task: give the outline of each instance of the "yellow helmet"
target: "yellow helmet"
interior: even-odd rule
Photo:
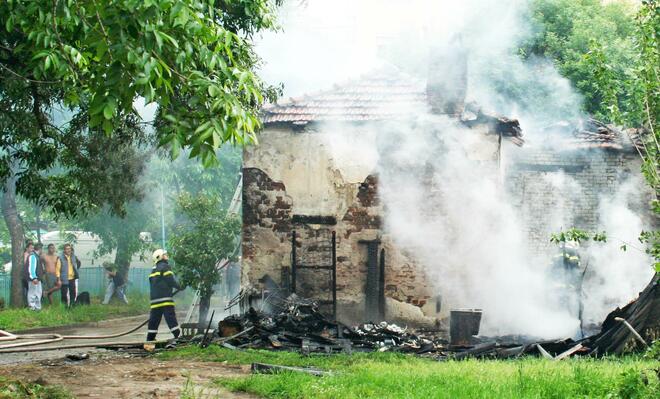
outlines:
[[[168,254],[166,253],[168,252],[163,249],[158,249],[154,251],[152,257],[154,263],[156,263],[162,259],[163,255]]]

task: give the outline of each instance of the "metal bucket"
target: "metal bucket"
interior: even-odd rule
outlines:
[[[471,337],[479,334],[480,325],[482,313],[482,309],[456,309],[450,311],[450,344],[452,345],[463,346],[470,345]]]

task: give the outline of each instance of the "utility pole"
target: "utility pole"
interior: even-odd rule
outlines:
[[[164,210],[164,192],[162,184],[160,184],[161,198],[161,223],[162,243],[162,249],[166,251],[166,240],[165,231]]]

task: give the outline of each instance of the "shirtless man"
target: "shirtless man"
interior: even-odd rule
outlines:
[[[52,304],[52,293],[60,289],[61,283],[58,282],[58,277],[56,273],[56,265],[58,258],[56,251],[55,245],[51,243],[48,246],[48,250],[46,254],[42,255],[42,263],[44,266],[45,272],[42,278],[43,288],[43,296],[47,298],[50,304]]]

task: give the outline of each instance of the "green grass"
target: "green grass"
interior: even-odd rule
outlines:
[[[242,378],[220,378],[215,382],[234,391],[248,392],[268,398],[521,398],[658,398],[660,394],[657,372],[659,363],[639,357],[614,358],[602,360],[579,358],[556,362],[533,358],[505,361],[480,361],[476,360],[439,362],[429,359],[390,353],[375,353],[325,356],[315,355],[305,357],[295,353],[259,351],[233,351],[218,347],[203,349],[189,347],[159,355],[164,359],[188,358],[242,364],[257,362],[294,366],[312,366],[331,371],[332,376],[318,377],[288,372],[272,375],[252,375]]]
[[[149,302],[147,297],[141,296],[129,297],[129,306],[116,302],[112,302],[108,305],[101,305],[98,298],[93,298],[92,304],[88,306],[80,306],[67,309],[57,302],[52,305],[44,305],[41,311],[35,312],[26,308],[16,309],[8,309],[0,311],[0,329],[8,331],[17,331],[42,327],[50,327],[89,322],[94,322],[113,318],[143,314],[149,312]]]
[[[44,386],[37,383],[24,383],[16,380],[10,379],[0,376],[0,399],[29,399],[37,398],[60,399],[69,399],[74,397],[59,387]]]

